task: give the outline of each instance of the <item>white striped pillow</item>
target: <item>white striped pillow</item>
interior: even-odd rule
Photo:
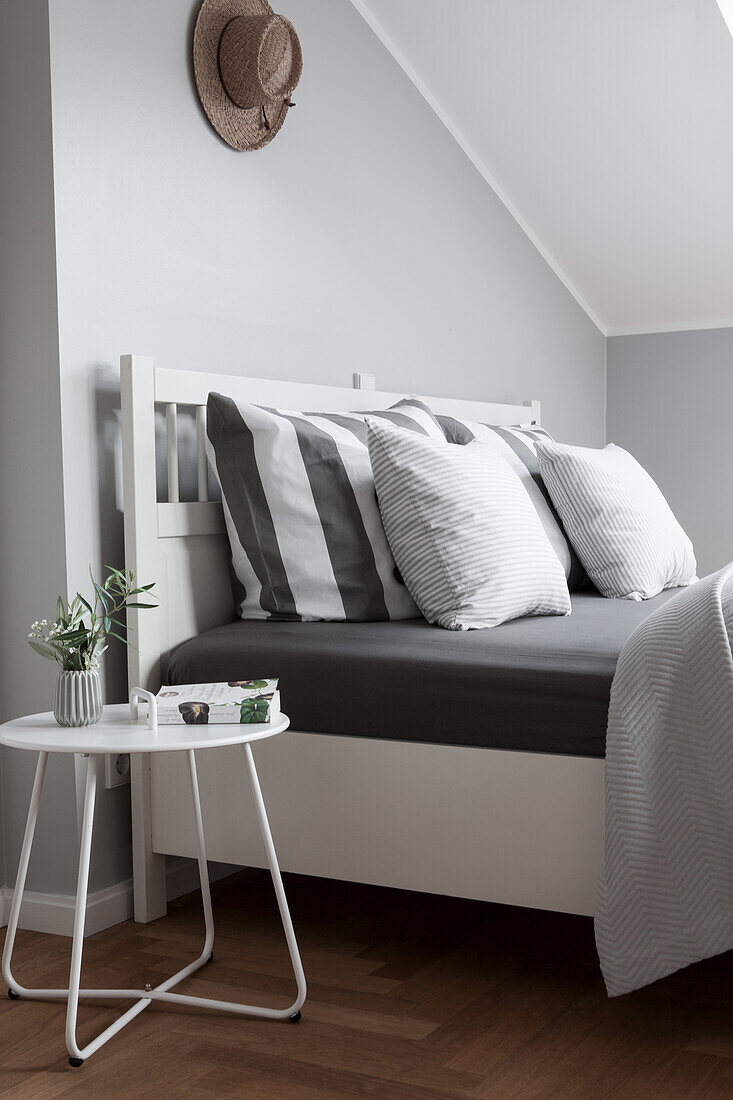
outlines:
[[[444,440],[443,433],[429,409],[416,399],[405,399],[389,410],[372,413],[319,414],[265,409],[211,392],[208,401],[208,455],[221,485],[224,513],[231,547],[237,612],[244,619],[367,621],[414,618],[420,614],[396,569],[379,514],[367,446],[366,415],[372,415],[419,434]]]
[[[564,572],[519,477],[503,457],[478,440],[461,447],[405,431],[369,417],[369,449],[380,508],[390,545],[409,591],[428,621],[449,629],[462,630],[490,627],[523,615],[570,614],[571,604]]]
[[[564,569],[570,591],[579,590],[586,582],[586,574],[564,530],[560,519],[542,479],[536,453],[536,442],[543,440],[553,441],[550,434],[538,426],[499,426],[438,415],[437,419],[449,442],[464,445],[475,438],[480,440],[502,455],[517,473],[541,520],[546,533]]]
[[[575,548],[591,580],[604,596],[640,600],[653,597],[665,589],[689,585],[696,579],[696,561],[691,541],[677,521],[661,491],[645,469],[624,449],[611,444],[602,449],[562,445],[551,441],[538,441],[537,453],[543,478]]]

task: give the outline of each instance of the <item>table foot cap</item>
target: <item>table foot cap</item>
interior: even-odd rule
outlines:
[[[210,962],[212,961],[214,957],[214,953],[213,950],[212,950],[207,961]]]
[[[21,995],[9,988],[8,991],[8,997],[12,1000],[19,1000]]]
[[[84,1060],[80,1058],[73,1057],[69,1057],[69,1064],[71,1067],[78,1068],[84,1065]]]
[[[301,1013],[302,1012],[298,1011],[289,1017],[289,1022],[294,1024],[299,1022],[301,1019]]]

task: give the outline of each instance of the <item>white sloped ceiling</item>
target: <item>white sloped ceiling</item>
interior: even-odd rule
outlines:
[[[581,303],[608,333],[733,324],[733,38],[715,0],[432,0],[353,0]]]

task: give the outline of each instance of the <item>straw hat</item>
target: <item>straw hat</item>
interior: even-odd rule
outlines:
[[[204,0],[195,25],[193,48],[194,73],[198,92],[205,111],[214,128],[229,145],[238,150],[257,150],[271,141],[281,127],[290,106],[290,95],[298,83],[302,69],[302,54],[297,34],[288,20],[274,13],[266,0]]]

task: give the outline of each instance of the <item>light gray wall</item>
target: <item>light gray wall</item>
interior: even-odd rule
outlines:
[[[5,770],[4,753],[0,748],[0,892],[9,880],[9,874],[7,865],[6,842],[5,834],[6,826],[4,822],[5,814],[4,775]],[[4,906],[0,899],[0,922],[2,921]]]
[[[277,141],[261,153],[237,154],[217,139],[198,105],[188,56],[197,0],[54,0],[50,10],[51,70],[67,580],[70,591],[87,585],[87,566],[122,562],[122,520],[118,481],[119,353],[131,351],[152,355],[159,365],[349,385],[353,370],[375,372],[379,388],[499,400],[541,399],[545,424],[564,438],[591,445],[604,442],[605,341],[479,176],[400,69],[346,0],[290,0],[286,12],[300,33],[306,66],[294,109]],[[100,888],[129,874],[129,815],[127,790],[110,792],[101,801],[91,887]],[[107,664],[107,699],[124,697],[124,657],[116,651]]]
[[[48,21],[48,0],[26,0],[22,3],[0,3],[0,385],[0,408],[4,412],[0,439],[0,497],[3,519],[0,525],[0,604],[2,608],[3,642],[0,666],[0,721],[50,706],[55,668],[31,652],[26,642],[30,622],[52,613],[57,593],[65,588],[64,516],[61,468],[61,420],[55,262]],[[64,892],[72,887],[71,867],[75,858],[76,834],[74,769],[71,760],[55,760],[49,771],[28,883],[31,889]],[[0,765],[0,814],[7,852],[7,876],[14,876],[35,763],[33,754],[3,750]]]
[[[733,559],[733,479],[731,475],[731,450],[725,410],[733,403],[733,328],[615,337],[608,340],[608,439],[628,448],[653,475],[694,543],[700,576],[715,570]]]

